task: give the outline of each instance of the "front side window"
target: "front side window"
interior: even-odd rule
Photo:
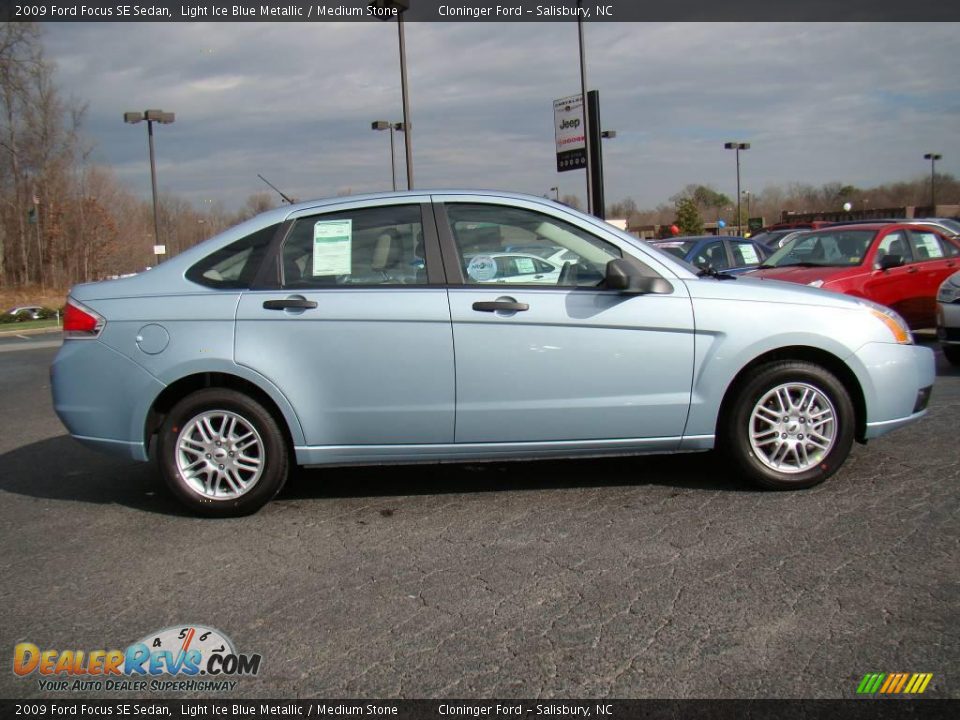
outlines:
[[[694,257],[691,262],[698,267],[703,268],[710,267],[716,270],[723,270],[729,267],[724,247],[722,242],[717,241],[706,244]]]
[[[912,261],[912,257],[910,248],[903,231],[896,231],[888,234],[881,240],[877,250],[876,257],[878,261],[883,257],[887,255],[892,255],[899,256],[905,264]]]
[[[273,225],[253,233],[218,250],[196,263],[186,273],[187,279],[204,286],[219,289],[240,289],[249,288],[260,266],[269,244],[277,230],[277,225]]]
[[[344,211],[300,218],[295,223],[284,243],[282,254],[282,269],[283,287],[292,289],[347,285],[392,285],[423,284],[427,282],[421,209],[419,205],[397,205]]]
[[[545,214],[520,208],[481,204],[451,203],[446,208],[453,237],[459,254],[465,282],[469,284],[528,284],[548,286],[597,287],[604,281],[608,261],[623,256],[619,248],[568,223]],[[511,248],[537,248],[537,252],[517,252]]]

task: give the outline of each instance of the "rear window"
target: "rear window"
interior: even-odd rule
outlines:
[[[219,289],[242,289],[249,288],[261,264],[267,248],[279,227],[276,223],[232,243],[216,251],[193,265],[186,273],[187,279],[204,286]]]

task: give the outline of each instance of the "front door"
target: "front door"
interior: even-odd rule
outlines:
[[[580,226],[574,217],[488,202],[457,202],[448,197],[437,216],[450,286],[449,296],[455,348],[457,400],[456,439],[458,443],[527,442],[566,442],[599,439],[661,439],[663,448],[675,447],[683,433],[690,402],[694,339],[691,303],[684,286],[674,279],[672,295],[626,295],[602,288],[606,263],[625,252],[614,240]],[[523,245],[525,256],[549,257],[570,251],[559,273],[521,282],[496,276],[508,247]],[[459,272],[461,284],[449,276]]]

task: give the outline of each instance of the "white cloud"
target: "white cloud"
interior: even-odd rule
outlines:
[[[617,130],[618,137],[604,146],[608,201],[633,196],[641,206],[654,206],[690,182],[704,182],[733,193],[733,157],[721,147],[724,140],[747,140],[754,146],[742,156],[745,186],[840,180],[863,185],[923,175],[923,152],[942,152],[941,170],[956,173],[960,149],[960,79],[953,53],[955,24],[702,24],[596,23],[586,27],[589,82],[601,92],[603,127]],[[158,107],[177,113],[177,123],[157,130],[160,183],[165,190],[191,197],[213,197],[235,206],[264,187],[255,176],[258,171],[299,197],[390,187],[388,145],[385,134],[370,132],[372,119],[401,120],[397,40],[394,23],[300,24],[145,23],[141,24],[47,24],[47,46],[65,90],[88,105],[88,129],[98,144],[97,156],[145,196],[149,193],[144,130],[122,125],[122,111]],[[406,27],[416,180],[419,186],[497,187],[543,194],[552,186],[583,196],[583,172],[555,173],[551,100],[579,91],[576,31],[573,23],[408,23]],[[398,177],[403,178],[403,135],[397,135]]]

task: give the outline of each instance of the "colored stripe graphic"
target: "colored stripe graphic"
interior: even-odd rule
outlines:
[[[888,675],[886,680],[883,684],[879,691],[882,694],[887,694],[896,683],[899,678],[899,673],[893,673]]]
[[[879,673],[868,673],[863,679],[858,687],[857,692],[861,694],[874,694],[879,688],[880,684],[885,677],[885,674]]]
[[[923,694],[933,677],[933,673],[868,673],[863,677],[856,690],[857,694],[872,694],[876,693],[887,694]]]

